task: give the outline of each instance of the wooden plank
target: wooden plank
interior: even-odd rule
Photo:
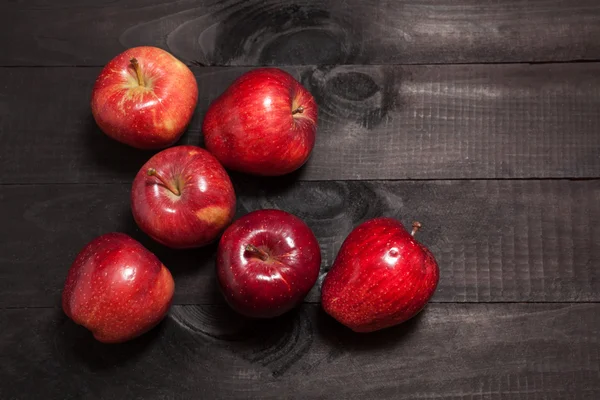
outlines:
[[[235,185],[238,198],[238,217],[255,209],[278,208],[293,213],[306,221],[319,239],[322,253],[322,278],[331,265],[343,240],[354,226],[367,219],[382,215],[397,217],[407,225],[418,219],[424,226],[418,237],[437,257],[441,271],[441,278],[433,302],[600,301],[600,181],[500,181],[340,182],[235,181]],[[130,214],[128,185],[100,185],[0,186],[1,218],[6,229],[0,232],[0,307],[28,307],[58,305],[66,273],[77,252],[95,236],[111,231],[121,231],[130,234],[152,250],[174,274],[176,282],[175,304],[213,304],[223,302],[215,283],[214,266],[215,246],[193,251],[174,251],[155,244],[138,230]],[[306,301],[319,302],[320,284],[316,284]]]
[[[198,398],[223,399],[441,399],[596,399],[600,397],[600,304],[431,304],[416,318],[403,325],[372,334],[358,335],[344,328],[321,311],[319,305],[305,305],[295,312],[271,321],[258,322],[241,319],[225,306],[175,306],[161,326],[135,341],[121,345],[102,345],[94,341],[86,330],[75,325],[57,309],[0,310],[0,350],[2,355],[0,397],[24,399],[106,398],[151,399]]]
[[[317,143],[309,162],[296,177],[303,180],[356,179],[575,178],[600,177],[600,63],[585,64],[444,66],[372,66],[287,68],[314,94],[320,107]],[[1,69],[0,78],[0,135],[3,145],[0,150],[1,183],[74,183],[129,182],[151,153],[137,151],[113,141],[100,132],[91,115],[89,103],[91,88],[99,70],[95,68]],[[200,90],[198,107],[190,128],[179,143],[201,144],[201,123],[209,104],[236,78],[249,69],[237,68],[195,68]]]
[[[0,65],[102,65],[127,47],[149,45],[162,47],[187,62],[197,60],[208,65],[254,65],[462,63],[585,60],[600,59],[600,6],[596,0],[502,0],[490,1],[468,0],[347,0],[343,2],[328,0],[309,0],[191,1],[140,0],[83,2],[76,0],[62,0],[57,2],[28,1],[24,2],[5,1],[0,3],[2,50]]]

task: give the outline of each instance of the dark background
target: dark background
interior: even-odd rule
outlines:
[[[3,0],[0,6],[0,399],[222,399],[599,399],[600,393],[600,62],[600,3],[596,0],[307,0],[289,1],[95,0]],[[201,121],[208,106],[237,76],[259,65],[282,65],[310,90],[320,106],[317,144],[306,168],[282,179],[250,180],[234,174],[240,215],[259,208],[278,207],[302,217],[316,233],[322,246],[324,276],[345,236],[362,220],[381,215],[395,216],[408,224],[416,218],[425,225],[418,238],[436,254],[442,272],[438,291],[424,311],[409,323],[368,335],[356,335],[324,314],[320,306],[318,284],[299,309],[273,321],[255,322],[238,317],[224,303],[214,283],[214,248],[175,252],[153,243],[135,227],[129,208],[129,188],[136,171],[152,153],[133,150],[108,139],[97,128],[90,113],[90,90],[103,65],[126,48],[139,45],[161,46],[191,66],[200,86],[197,113],[181,143],[201,145]],[[79,249],[96,236],[111,231],[124,231],[144,243],[172,270],[177,284],[176,304],[160,326],[137,340],[121,345],[103,346],[65,317],[59,303],[65,275]]]

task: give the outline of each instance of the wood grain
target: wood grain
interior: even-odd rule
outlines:
[[[0,35],[3,51],[0,55],[0,65],[102,65],[126,48],[141,45],[154,45],[168,50],[186,62],[199,61],[207,65],[232,65],[381,64],[517,62],[584,60],[600,59],[600,4],[595,0],[502,0],[490,1],[468,0],[347,0],[342,2],[330,0],[261,0],[241,1],[143,0],[82,2],[78,0],[42,1],[0,1]]]
[[[297,215],[308,223],[319,240],[322,254],[322,278],[331,265],[343,240],[354,227],[364,220],[382,215],[398,218],[408,226],[414,220],[419,220],[424,226],[418,237],[437,257],[441,271],[441,279],[433,302],[600,301],[600,181],[547,181],[351,182],[293,182],[281,179],[267,183],[233,178],[239,203],[237,217],[253,210],[268,208],[282,209]],[[170,250],[154,243],[138,230],[131,217],[129,205],[129,185],[100,185],[0,186],[1,217],[4,227],[0,239],[0,307],[54,306],[58,304],[66,273],[77,252],[95,236],[111,231],[121,231],[130,234],[152,250],[174,274],[176,282],[175,303],[180,304],[206,304],[223,303],[214,276],[215,245],[192,251]],[[319,282],[306,299],[311,302],[319,301]]]
[[[287,68],[313,93],[319,105],[319,124],[316,146],[308,163],[298,174],[301,180],[358,179],[591,178],[600,176],[600,63],[585,64],[444,66],[425,67],[371,66]],[[2,69],[0,76],[0,135],[3,145],[0,149],[0,183],[77,183],[130,182],[139,168],[151,155],[114,142],[100,132],[91,115],[89,103],[91,88],[99,71],[95,68]],[[209,104],[236,78],[249,69],[239,68],[195,68],[200,90],[198,106],[190,128],[180,142],[201,145],[201,123]]]
[[[600,53],[600,3],[596,0],[121,0],[0,1],[0,319],[0,399],[380,399],[529,400],[600,399]],[[319,281],[300,307],[277,319],[259,322],[242,318],[225,305],[214,278],[215,244],[199,250],[174,251],[154,243],[135,226],[129,207],[130,184],[139,167],[154,153],[130,149],[103,136],[92,119],[89,104],[92,86],[102,66],[127,47],[150,44],[166,49],[193,67],[200,89],[197,112],[181,143],[202,145],[200,126],[209,104],[239,75],[259,65],[283,66],[314,94],[319,107],[318,141],[309,163],[299,172],[278,179],[259,179],[232,173],[238,199],[237,217],[255,209],[276,208],[292,212],[306,221],[320,240],[323,261]],[[433,301],[415,318],[400,326],[368,335],[352,333],[324,313],[318,303],[321,284],[344,238],[359,222],[381,215],[396,217],[408,225],[418,219],[424,227],[417,237],[436,254],[442,277]],[[170,268],[176,280],[175,304],[166,319],[153,331],[127,344],[106,346],[94,341],[89,332],[68,320],[60,308],[60,296],[68,268],[82,246],[97,235],[112,231],[126,232],[142,242]]]
[[[0,396],[4,399],[55,399],[86,398],[169,399],[192,398],[229,399],[499,399],[597,399],[600,395],[600,305],[496,304],[430,304],[418,317],[401,326],[367,335],[354,334],[324,314],[318,305],[307,305],[279,319],[260,322],[242,320],[225,306],[177,306],[171,309],[169,317],[154,330],[134,342],[109,347],[95,342],[86,330],[76,326],[57,309],[0,310],[0,352],[2,359],[0,370],[6,384],[0,386]]]

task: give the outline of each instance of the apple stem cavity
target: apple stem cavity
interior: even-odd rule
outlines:
[[[302,113],[304,112],[304,108],[303,106],[299,106],[294,110],[292,111],[292,115],[299,114],[297,113]]]
[[[412,223],[412,228],[411,236],[415,237],[414,236],[422,226],[421,222],[415,221]]]
[[[131,58],[130,62],[134,68],[135,71],[137,76],[139,86],[145,87],[145,83],[141,68],[137,59],[135,58]]]
[[[178,196],[182,195],[181,194],[181,191],[177,187],[172,185],[157,172],[155,168],[151,168],[147,171],[148,176],[154,176],[161,181],[162,184],[174,194]]]
[[[269,258],[269,254],[263,250],[258,248],[254,245],[248,244],[245,248],[245,250],[251,254],[253,256],[259,258],[263,261],[267,261]]]

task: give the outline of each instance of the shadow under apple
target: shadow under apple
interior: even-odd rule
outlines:
[[[86,140],[85,153],[85,159],[93,163],[94,170],[101,171],[107,169],[106,175],[119,180],[132,181],[139,169],[156,151],[137,149],[127,145],[120,143],[104,134],[97,125],[91,113],[87,119],[84,133]]]
[[[282,375],[296,364],[309,351],[314,339],[312,322],[303,307],[297,307],[276,318],[262,319],[248,318],[240,315],[225,305],[218,309],[224,314],[212,328],[219,332],[228,332],[227,336],[219,335],[220,343],[237,355],[252,363],[268,369],[274,378]],[[236,327],[235,332],[230,331],[232,326]]]
[[[392,349],[401,345],[417,330],[424,313],[427,312],[427,307],[415,316],[401,324],[373,332],[365,333],[358,333],[343,325],[325,312],[320,304],[318,304],[319,310],[316,326],[316,332],[333,350],[329,353],[335,358],[345,352],[366,352],[385,349]]]
[[[175,278],[194,275],[200,270],[214,266],[214,262],[218,243],[218,239],[207,245],[199,248],[191,249],[173,249],[159,243],[146,234],[137,226],[130,209],[129,203],[121,214],[123,217],[119,224],[119,231],[129,235],[140,243],[159,258],[159,259],[170,271]]]
[[[119,367],[137,360],[163,335],[165,319],[151,330],[132,340],[123,343],[113,344],[107,344],[97,341],[88,329],[75,323],[65,315],[61,308],[57,312],[57,318],[59,329],[54,333],[58,336],[55,340],[56,349],[68,360],[73,359],[75,365],[84,364],[92,370],[106,370]]]
[[[240,212],[249,211],[254,211],[240,209],[241,204],[240,197],[244,197],[255,196],[261,193],[265,193],[271,196],[284,193],[297,183],[302,180],[306,173],[307,164],[304,164],[302,167],[288,174],[277,176],[260,176],[247,174],[237,171],[227,170],[236,192],[236,196],[238,197],[236,218],[242,217]]]
[[[210,345],[224,350],[236,358],[240,357],[261,369],[266,369],[275,377],[282,375],[301,359],[309,350],[314,338],[311,318],[305,307],[298,307],[278,317],[265,319],[246,317],[236,312],[221,299],[220,304],[180,306],[173,310],[171,316],[173,321],[195,335],[204,337]]]

